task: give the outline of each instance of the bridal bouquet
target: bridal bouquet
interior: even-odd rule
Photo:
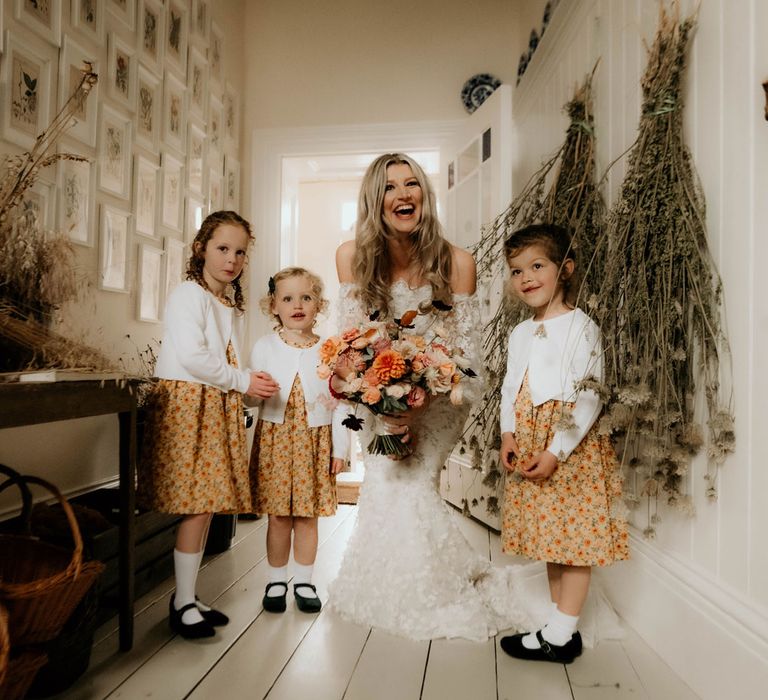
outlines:
[[[378,321],[378,311],[371,315],[368,322],[327,339],[320,349],[321,363],[318,368],[318,377],[329,380],[330,391],[334,397],[367,407],[376,416],[392,416],[409,409],[421,407],[429,396],[448,394],[452,405],[461,404],[465,379],[477,376],[459,349],[452,349],[438,334],[429,342],[421,335],[411,332],[414,328],[412,324],[419,312],[413,310],[392,321]],[[369,453],[391,455],[397,457],[407,456],[411,451],[400,435],[377,433],[368,446]],[[342,423],[351,430],[361,430],[364,420],[351,413]]]

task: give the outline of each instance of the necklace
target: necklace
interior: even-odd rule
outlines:
[[[293,347],[306,348],[313,346],[317,342],[318,338],[313,332],[308,335],[299,332],[296,338],[288,335],[291,332],[284,328],[280,328],[278,334],[282,340]]]

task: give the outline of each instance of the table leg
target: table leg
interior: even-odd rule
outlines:
[[[119,644],[122,651],[131,650],[133,643],[134,611],[135,533],[135,520],[136,428],[137,416],[135,406],[130,410],[119,414],[119,481],[120,503],[119,548]]]

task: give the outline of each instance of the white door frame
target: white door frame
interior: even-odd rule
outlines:
[[[281,223],[289,218],[282,216],[283,209],[292,207],[290,200],[283,197],[282,158],[287,157],[332,155],[342,153],[374,153],[434,150],[439,151],[454,139],[462,120],[412,122],[275,129],[257,129],[252,132],[251,185],[251,219],[256,240],[250,259],[249,287],[251,291],[249,309],[249,327],[252,338],[268,330],[267,320],[258,311],[259,290],[266,287],[266,279],[280,267],[283,235],[290,235],[291,226]]]

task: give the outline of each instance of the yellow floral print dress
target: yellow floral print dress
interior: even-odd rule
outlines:
[[[596,423],[564,462],[559,462],[554,474],[546,480],[536,482],[523,478],[517,473],[507,473],[502,523],[502,546],[505,553],[523,555],[532,559],[575,566],[602,566],[628,558],[628,535],[621,494],[621,475],[614,449],[608,436],[598,434]],[[564,406],[574,405],[554,400],[533,407],[526,373],[515,403],[515,438],[523,455],[546,449],[551,440]]]
[[[142,455],[139,467],[138,498],[141,505],[156,511],[179,514],[251,512],[252,508],[245,429],[241,393],[234,391],[224,392],[212,386],[191,382],[161,379],[153,389],[148,406]],[[234,366],[238,366],[231,342],[227,348],[227,361]]]
[[[300,378],[296,375],[288,398],[283,424],[258,420],[252,449],[250,470],[255,491],[253,498],[256,512],[282,516],[316,517],[334,515],[337,506],[336,479],[330,472],[332,449],[331,426],[308,427],[306,406]]]

